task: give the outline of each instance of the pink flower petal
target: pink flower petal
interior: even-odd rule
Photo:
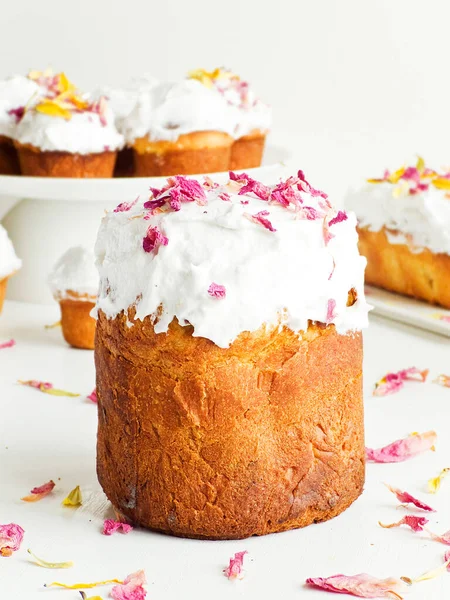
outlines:
[[[268,230],[272,232],[276,232],[276,230],[271,223],[266,217],[270,214],[268,210],[264,210],[252,215],[244,212],[244,216],[254,223],[259,224],[266,228]]]
[[[229,175],[231,180],[243,184],[237,195],[242,195],[252,193],[260,199],[265,201],[269,200],[271,193],[270,187],[263,184],[253,179],[245,173],[237,174],[230,172]]]
[[[14,109],[11,109],[7,111],[8,116],[13,116],[15,119],[16,123],[19,123],[23,117],[25,113],[25,106],[21,106]]]
[[[401,581],[393,578],[383,579],[379,579],[364,573],[351,576],[347,576],[340,574],[325,578],[310,578],[306,580],[307,585],[319,588],[325,591],[343,594],[347,594],[364,598],[402,598],[398,593],[404,587]]]
[[[140,570],[128,576],[123,583],[113,587],[111,591],[111,597],[115,600],[145,600],[147,593],[143,586],[146,584],[146,580],[144,571]]]
[[[0,525],[0,555],[6,557],[11,556],[13,552],[18,550],[22,542],[24,534],[24,530],[18,525],[13,523],[9,523],[11,524]]]
[[[14,346],[15,346],[16,342],[14,339],[10,339],[10,340],[6,342],[0,343],[0,350],[3,349],[10,348]]]
[[[428,450],[434,450],[434,445],[438,436],[433,430],[422,434],[413,434],[404,439],[400,439],[386,446],[379,449],[374,449],[366,448],[366,459],[373,462],[384,463],[401,462],[409,459],[419,454]]]
[[[218,194],[218,198],[219,198],[224,201],[230,201],[231,199],[231,198],[230,194],[226,193],[227,192],[223,192]]]
[[[54,480],[50,480],[50,481],[40,486],[36,487],[31,490],[30,495],[22,498],[21,499],[26,502],[35,502],[40,500],[46,496],[51,493],[55,486]]]
[[[208,294],[213,297],[216,298],[225,298],[226,296],[226,290],[225,286],[212,282],[208,289]]]
[[[342,222],[348,219],[348,218],[347,214],[343,211],[339,210],[335,217],[331,219],[328,223],[329,226],[331,226]]]
[[[410,527],[414,532],[419,532],[424,530],[424,526],[429,522],[425,517],[421,517],[408,515],[404,517],[399,521],[391,524],[383,524],[379,521],[379,525],[384,528],[391,528],[398,527],[402,525],[406,525]]]
[[[415,367],[411,367],[400,371],[396,373],[389,373],[383,377],[380,381],[375,384],[373,395],[378,396],[383,396],[398,392],[399,390],[403,388],[405,381],[416,381],[425,382],[429,372],[429,369],[421,370]]]
[[[327,199],[327,194],[322,191],[316,189],[312,187],[306,179],[303,171],[299,170],[297,175],[302,184],[301,187],[303,189],[309,193],[314,197],[320,197],[324,199]]]
[[[129,533],[133,528],[131,525],[113,520],[114,519],[105,519],[103,526],[103,534],[109,536],[121,529],[123,534]]]
[[[161,233],[157,227],[149,226],[146,235],[143,239],[143,247],[144,251],[148,253],[152,252],[156,250],[161,246],[166,246],[168,243],[168,238]]]
[[[242,577],[243,564],[244,556],[249,552],[245,551],[235,553],[234,557],[231,557],[229,563],[228,567],[223,570],[225,576],[229,579],[234,579]]]
[[[432,539],[446,545],[450,545],[450,530],[441,535],[434,534],[434,533],[428,530],[427,531]]]
[[[30,380],[26,381],[20,381],[19,383],[33,388],[41,390],[51,389],[54,387],[52,383],[40,381],[38,380]]]
[[[130,202],[123,202],[118,205],[114,210],[113,212],[115,213],[122,212],[126,212],[132,209],[138,201],[139,199],[139,195],[134,201]]]
[[[86,397],[90,400],[95,403],[99,402],[98,401],[97,397],[96,388],[94,388],[94,390]]]
[[[150,188],[154,198],[144,204],[144,208],[153,208],[162,206],[167,202],[173,211],[179,211],[183,202],[196,202],[200,204],[206,203],[207,199],[204,189],[198,181],[182,176],[175,176],[167,178],[167,184],[162,189]],[[162,204],[159,202],[163,200]]]
[[[332,322],[332,321],[336,316],[336,311],[335,313],[336,306],[336,302],[333,298],[328,301],[327,311],[326,322],[327,324]]]
[[[428,512],[437,512],[433,508],[409,494],[408,492],[402,491],[396,488],[389,485],[385,485],[389,490],[396,495],[397,499],[403,504],[412,504],[418,508]]]
[[[447,571],[450,571],[450,550],[449,550],[445,552],[444,557],[444,562],[449,563],[448,565],[447,563]]]

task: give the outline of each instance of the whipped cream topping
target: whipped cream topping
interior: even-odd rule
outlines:
[[[0,82],[0,134],[14,139],[17,124],[21,114],[21,110],[40,89],[38,84],[26,77],[22,76],[14,76]]]
[[[218,131],[234,136],[237,125],[235,111],[231,110],[223,96],[208,88],[196,80],[187,80],[177,83],[165,82],[140,92],[134,108],[126,120],[123,132],[128,143],[132,143],[137,138],[146,136],[152,141],[176,141],[181,135],[199,131]]]
[[[79,300],[92,300],[97,296],[98,288],[98,274],[95,264],[95,257],[93,251],[83,246],[78,246],[68,249],[58,260],[48,278],[48,283],[53,295],[58,300],[75,296],[69,292],[74,292]]]
[[[11,275],[21,267],[22,262],[16,255],[11,241],[8,236],[7,232],[0,224],[0,280]]]
[[[73,113],[70,119],[41,113],[34,108],[28,109],[18,124],[14,138],[22,144],[29,144],[43,151],[62,151],[80,154],[100,153],[106,151],[112,151],[123,147],[123,137],[115,127],[113,114],[110,107],[106,107],[103,115],[87,110]]]
[[[214,89],[223,96],[230,108],[235,113],[236,127],[234,131],[234,137],[239,138],[255,131],[267,133],[271,126],[272,120],[272,114],[271,107],[260,100],[250,86],[248,82],[241,80],[240,77],[225,69],[217,69],[210,73],[201,69],[196,71],[192,71],[188,76],[200,81],[205,85]]]
[[[386,171],[384,178],[372,180],[359,190],[350,190],[345,199],[345,206],[356,213],[359,226],[376,232],[386,227],[389,243],[408,244],[413,252],[420,252],[424,247],[435,253],[450,254],[450,180],[447,174],[439,175],[433,170],[423,168],[421,173],[416,172],[418,167],[408,167],[400,170],[391,175]],[[403,171],[403,175],[399,175]]]
[[[368,305],[365,300],[363,283],[366,260],[357,251],[356,216],[332,209],[325,194],[312,189],[299,171],[298,176],[274,186],[265,186],[243,174],[224,185],[215,185],[208,178],[204,184],[184,177],[172,177],[163,190],[154,190],[149,200],[122,204],[103,218],[95,249],[100,279],[97,307],[111,319],[135,305],[137,320],[152,316],[155,333],[167,332],[169,324],[176,317],[182,326],[192,324],[194,336],[206,337],[220,347],[228,347],[241,332],[285,325],[296,332],[306,330],[310,321],[334,324],[341,335],[367,326]],[[349,290],[356,291],[357,301],[351,306],[347,306]]]

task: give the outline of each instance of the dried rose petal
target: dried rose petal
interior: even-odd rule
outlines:
[[[11,524],[0,525],[0,555],[6,557],[11,556],[13,552],[18,550],[22,542],[24,534],[24,530],[18,525],[13,523],[9,523]]]
[[[155,208],[156,204],[150,204],[164,199],[164,203],[168,203],[172,210],[179,211],[183,202],[196,202],[203,205],[207,200],[205,192],[202,186],[198,181],[189,179],[183,176],[175,176],[167,178],[167,184],[162,189],[150,188],[153,195],[154,199],[149,201],[144,204],[144,208]],[[157,205],[162,207],[162,204]]]
[[[400,371],[396,373],[389,373],[383,377],[380,381],[375,384],[373,395],[378,396],[383,396],[398,392],[404,385],[405,380],[425,382],[429,372],[429,369],[421,370],[415,367],[411,367]]]
[[[433,430],[422,434],[412,434],[406,438],[397,440],[386,446],[379,449],[374,449],[366,448],[366,459],[370,461],[381,463],[388,463],[405,461],[419,454],[428,450],[434,450],[434,446],[437,436]]]
[[[146,579],[144,571],[141,570],[131,574],[125,579],[123,583],[113,587],[111,591],[111,597],[115,600],[145,600],[147,593],[143,586],[146,584]]]
[[[428,481],[428,489],[430,493],[436,493],[440,487],[442,481],[446,475],[450,472],[450,468],[446,468],[442,469],[438,476],[434,478],[430,478]]]
[[[306,179],[303,171],[299,170],[297,174],[299,181],[300,179],[301,185],[299,188],[310,193],[314,197],[320,197],[324,199],[328,199],[328,195],[324,192],[320,190],[313,188]]]
[[[268,210],[264,210],[252,215],[244,212],[244,216],[248,219],[253,222],[261,225],[271,232],[276,232],[276,230],[271,223],[266,217],[270,214]]]
[[[115,213],[122,212],[126,212],[132,209],[138,201],[139,199],[139,195],[134,201],[130,202],[123,202],[118,205],[114,210],[113,212]]]
[[[0,350],[3,349],[10,348],[14,346],[15,346],[16,343],[14,339],[10,339],[10,340],[6,342],[0,343]]]
[[[153,226],[148,227],[146,235],[143,239],[143,248],[145,252],[150,253],[159,248],[159,246],[166,246],[168,243],[168,238],[161,233],[158,228]]]
[[[22,385],[28,386],[38,390],[44,393],[57,396],[78,397],[80,394],[54,388],[53,384],[36,380],[29,380],[25,381],[19,380],[18,383]]]
[[[131,525],[110,519],[105,519],[103,526],[103,534],[108,536],[113,534],[121,529],[123,534],[129,533],[133,528]]]
[[[218,194],[218,198],[224,201],[230,201],[231,199],[231,195],[225,192],[222,192]]]
[[[328,222],[328,225],[331,226],[342,222],[348,219],[348,218],[347,214],[343,211],[339,210],[335,217]]]
[[[434,533],[428,530],[427,531],[433,540],[437,541],[446,545],[450,545],[450,530],[441,535],[434,534]]]
[[[68,495],[63,501],[62,504],[64,506],[76,507],[82,505],[82,495],[81,491],[80,486],[76,486]]]
[[[428,512],[437,512],[433,508],[419,500],[415,498],[407,492],[402,491],[396,488],[389,485],[385,484],[390,491],[395,494],[398,500],[403,504],[412,504],[418,508]]]
[[[393,578],[383,579],[379,579],[364,573],[351,576],[347,576],[340,574],[325,578],[310,578],[305,581],[307,585],[323,589],[324,591],[351,595],[364,598],[402,598],[397,592],[402,590],[403,585],[401,581]]]
[[[336,301],[333,299],[329,299],[327,307],[327,311],[326,322],[329,323],[336,317],[335,308],[336,310]]]
[[[449,375],[441,374],[432,382],[435,383],[436,383],[444,387],[450,388],[450,377]]]
[[[16,123],[19,123],[23,117],[25,113],[25,106],[21,106],[14,109],[11,109],[7,111],[8,116],[13,116],[15,119]]]
[[[229,563],[228,567],[223,570],[225,576],[229,579],[233,579],[242,578],[243,562],[244,556],[249,552],[245,551],[235,553],[234,557],[231,557]]]
[[[99,402],[98,401],[97,397],[96,388],[94,388],[94,390],[86,397],[90,400],[95,403]]]
[[[40,486],[33,488],[30,493],[31,494],[20,499],[27,502],[35,502],[40,500],[46,496],[51,493],[55,486],[54,480],[50,480],[50,481]]]
[[[230,180],[235,181],[243,185],[242,186],[237,195],[242,195],[252,193],[260,199],[265,201],[269,200],[271,193],[271,188],[255,180],[245,173],[237,174],[230,171],[229,174]]]
[[[409,515],[403,517],[400,521],[390,524],[383,524],[380,522],[378,522],[381,527],[386,528],[391,528],[398,527],[402,525],[406,525],[410,527],[414,532],[419,532],[424,530],[424,526],[429,522],[425,517],[421,517]]]
[[[447,567],[446,567],[449,572],[450,570],[450,550],[449,550],[445,552],[444,557],[444,562],[447,563]]]
[[[225,298],[226,296],[226,290],[225,286],[212,282],[208,289],[208,294],[213,297],[216,298]]]

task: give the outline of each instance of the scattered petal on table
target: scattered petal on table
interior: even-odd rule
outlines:
[[[70,506],[74,507],[79,506],[82,504],[82,495],[81,491],[80,486],[76,486],[68,495],[63,501],[62,504],[65,506]]]
[[[11,524],[0,525],[0,556],[6,557],[11,556],[13,552],[17,551],[19,549],[23,539],[24,534],[24,530],[18,525],[14,523],[9,523]]]
[[[376,383],[373,395],[378,396],[383,396],[398,392],[404,386],[404,382],[409,380],[425,382],[429,372],[429,369],[421,370],[415,367],[410,367],[412,368],[405,369],[395,373],[389,373]]]
[[[146,578],[143,570],[140,570],[131,574],[125,579],[123,583],[112,588],[111,593],[111,597],[115,600],[144,600],[147,593],[143,586],[146,584]]]
[[[72,567],[74,563],[72,561],[58,562],[49,562],[42,559],[38,557],[29,549],[26,551],[33,557],[35,564],[45,568],[54,569],[66,569]]]
[[[19,380],[18,383],[22,385],[31,387],[37,389],[41,392],[57,396],[78,397],[80,394],[54,388],[53,384],[49,382],[45,382],[36,380],[26,380],[28,381]]]
[[[58,321],[52,324],[46,325],[45,324],[45,329],[51,329],[59,327],[62,325],[61,320]]]
[[[433,540],[437,541],[446,545],[450,545],[450,530],[441,535],[434,534],[434,533],[428,530],[426,530],[429,534]]]
[[[121,529],[123,534],[129,533],[133,528],[131,525],[110,519],[105,519],[103,527],[103,534],[109,536]]]
[[[429,479],[428,482],[428,489],[430,493],[436,493],[440,487],[442,481],[445,476],[450,472],[450,468],[443,468],[437,477]]]
[[[397,440],[386,446],[379,449],[366,448],[366,458],[370,461],[382,463],[388,463],[405,461],[419,454],[428,450],[434,450],[434,445],[438,436],[433,430],[422,434],[412,434],[406,438]]]
[[[435,383],[436,383],[444,387],[450,388],[450,375],[441,374],[432,382]]]
[[[94,388],[94,390],[86,397],[90,400],[95,403],[97,403],[98,402],[97,397],[96,388]]]
[[[428,512],[437,512],[433,508],[416,498],[409,494],[408,492],[402,491],[397,488],[391,486],[387,484],[385,484],[390,491],[395,494],[398,500],[403,504],[412,504],[418,508]]]
[[[244,557],[247,553],[247,551],[244,551],[235,553],[234,557],[231,557],[229,563],[228,567],[223,570],[224,574],[229,579],[237,579],[237,578],[241,579],[243,576],[243,563]]]
[[[89,583],[83,583],[67,584],[59,582],[53,582],[49,584],[44,584],[44,587],[60,587],[66,589],[88,589],[93,588],[98,586],[107,585],[115,583],[123,583],[117,579],[112,579],[110,580],[101,581]]]
[[[408,515],[404,517],[399,521],[391,524],[384,524],[379,521],[379,525],[384,528],[391,528],[398,527],[402,525],[407,525],[415,532],[423,531],[425,526],[429,521],[425,517],[421,517]]]
[[[307,585],[319,588],[326,591],[331,592],[351,595],[364,598],[396,598],[401,599],[402,597],[399,593],[405,586],[400,580],[392,578],[383,579],[379,579],[364,573],[351,576],[347,576],[340,574],[325,578],[310,578],[306,580]]]
[[[16,345],[16,341],[13,339],[11,339],[5,342],[0,342],[0,350],[3,349],[10,348]]]
[[[50,480],[50,481],[38,487],[36,487],[31,490],[30,495],[20,498],[26,502],[35,502],[40,500],[46,496],[51,493],[55,486],[54,480]]]

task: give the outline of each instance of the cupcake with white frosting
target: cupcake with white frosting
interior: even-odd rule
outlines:
[[[152,176],[182,174],[189,174],[226,171],[229,166],[234,132],[236,128],[236,118],[223,97],[194,79],[175,83],[161,83],[140,94],[134,109],[127,119],[125,133],[126,140],[134,148],[135,174],[139,176]]]
[[[64,77],[62,84],[63,91],[53,97],[43,96],[24,112],[15,132],[15,145],[18,151],[21,170],[24,175],[55,177],[112,177],[118,151],[123,145],[123,136],[116,130],[113,114],[106,100],[102,97],[92,102],[77,93],[74,86]]]
[[[370,284],[446,307],[450,308],[450,172],[428,168],[420,157],[415,165],[404,166],[394,172],[386,171],[381,178],[370,179],[359,189],[349,192],[346,199],[346,206],[355,212],[358,218],[359,245],[361,253],[367,257],[366,281]]]
[[[77,246],[71,248],[64,253],[55,265],[49,277],[48,282],[55,300],[59,303],[61,311],[61,324],[64,337],[68,344],[77,348],[94,349],[95,321],[89,314],[95,305],[98,287],[98,274],[96,269],[94,256],[92,251],[82,246]]]
[[[242,80],[239,76],[226,69],[218,68],[211,72],[200,69],[190,72],[189,77],[197,80],[207,87],[216,91],[223,96],[231,110],[235,113],[236,127],[234,134],[235,140],[232,147],[230,162],[230,170],[238,170],[259,167],[261,163],[267,135],[271,127],[272,115],[271,107],[260,100],[247,82]]]
[[[24,108],[33,96],[39,92],[39,88],[38,84],[27,77],[21,76],[13,76],[0,82],[0,175],[4,174],[15,175],[20,174],[20,169],[16,151],[14,147],[13,142],[17,125],[24,112]]]
[[[102,220],[95,249],[100,277],[95,354],[99,411],[97,470],[100,483],[118,513],[133,523],[179,536],[218,539],[238,538],[281,531],[332,518],[347,508],[361,493],[364,480],[364,456],[361,329],[367,325],[368,306],[364,297],[364,258],[358,254],[355,215],[334,209],[324,193],[310,186],[302,172],[274,185],[266,185],[243,174],[220,186],[209,178],[203,183],[180,176],[170,177],[161,189],[153,189],[149,198],[121,204]]]
[[[5,229],[0,224],[0,313],[2,309],[5,297],[8,280],[16,271],[20,269],[22,262],[16,255],[11,241]]]

